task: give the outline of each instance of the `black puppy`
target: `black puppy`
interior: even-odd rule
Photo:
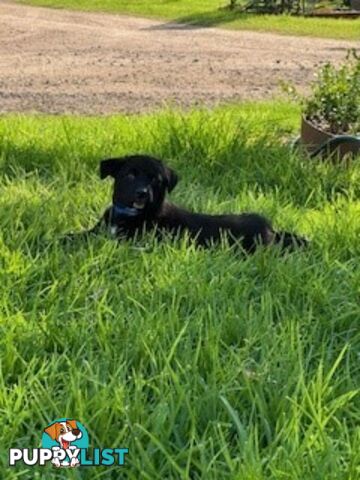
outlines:
[[[246,213],[238,215],[209,215],[190,212],[170,203],[165,200],[166,192],[171,192],[176,185],[178,180],[177,174],[157,159],[146,155],[135,155],[119,158],[112,158],[101,161],[100,168],[100,179],[110,176],[114,178],[113,204],[106,210],[102,219],[89,233],[95,233],[105,225],[113,235],[120,237],[131,238],[142,231],[156,228],[158,232],[165,231],[175,234],[185,231],[200,245],[207,245],[219,241],[225,233],[230,243],[239,242],[245,251],[252,253],[258,244],[268,245],[279,242],[284,247],[303,246],[307,244],[306,240],[293,234],[285,232],[275,232],[266,218],[254,213]]]

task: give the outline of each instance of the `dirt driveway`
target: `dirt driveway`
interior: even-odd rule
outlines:
[[[74,12],[16,5],[11,2],[0,2],[0,112],[35,111],[50,113],[79,113],[94,114],[147,111],[168,102],[184,105],[204,103],[208,105],[235,100],[268,98],[279,92],[279,79],[290,80],[303,87],[312,79],[315,66],[331,58],[339,62],[344,56],[347,48],[355,46],[353,42],[292,37],[249,32],[240,32],[209,28],[196,28],[125,16]]]

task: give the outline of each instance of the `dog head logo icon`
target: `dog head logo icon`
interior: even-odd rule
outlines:
[[[49,426],[44,430],[52,439],[58,442],[60,447],[66,450],[70,447],[71,443],[76,440],[81,438],[82,432],[77,428],[77,424],[75,420],[68,420],[61,422],[56,422]]]
[[[78,453],[80,449],[88,448],[88,435],[81,423],[73,419],[62,418],[55,421],[45,428],[42,437],[42,444],[43,448],[48,448],[52,449],[55,455],[54,456],[52,462],[55,467],[75,467],[79,466]],[[65,451],[67,455],[63,455]]]

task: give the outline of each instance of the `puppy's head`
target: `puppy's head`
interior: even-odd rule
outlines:
[[[77,424],[75,420],[66,420],[66,421],[54,423],[48,427],[44,430],[52,439],[57,441],[61,446],[66,445],[75,440],[81,438],[82,434],[80,430],[78,429]]]
[[[120,205],[136,210],[140,213],[145,213],[151,211],[155,211],[159,209],[165,197],[166,191],[171,192],[176,185],[178,180],[176,173],[165,165],[158,159],[145,155],[135,155],[119,158],[112,158],[100,161],[100,177],[103,179],[109,176],[114,177],[113,205]]]

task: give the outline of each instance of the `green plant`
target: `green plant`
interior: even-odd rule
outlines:
[[[319,71],[317,79],[314,83],[312,89],[312,95],[304,101],[304,114],[307,119],[321,128],[329,131],[335,134],[349,133],[354,134],[360,134],[360,60],[355,51],[350,51],[347,56],[345,63],[339,68],[329,63],[325,64]]]
[[[300,0],[250,0],[245,7],[244,10],[248,12],[260,13],[277,14],[289,13],[296,14],[300,13],[301,9]]]

